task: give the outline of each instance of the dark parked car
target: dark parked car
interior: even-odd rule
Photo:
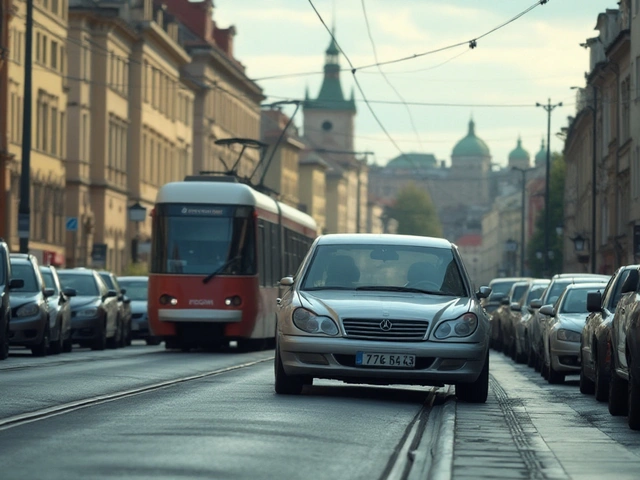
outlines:
[[[11,270],[11,266],[9,258],[9,250],[8,246],[4,240],[0,238],[0,360],[7,359],[9,352],[9,344],[11,312],[10,303],[10,290],[14,288],[19,288],[23,286],[23,281],[19,279],[12,279]]]
[[[611,348],[611,328],[615,309],[622,295],[622,287],[632,268],[637,268],[637,265],[621,267],[614,274],[602,293],[597,292],[587,295],[587,309],[591,312],[588,316],[581,335],[581,354],[580,391],[585,394],[595,394],[596,401],[608,401],[611,364],[610,366]]]
[[[494,312],[492,320],[492,335],[498,335],[493,340],[496,349],[510,356],[515,347],[514,336],[512,329],[513,322],[511,318],[514,304],[519,304],[530,285],[532,279],[515,282],[510,289],[506,297],[502,299],[500,307]]]
[[[116,277],[113,273],[106,271],[100,271],[99,274],[109,289],[114,290],[118,293],[118,325],[117,342],[118,346],[126,346],[131,345],[132,334],[131,327],[132,314],[130,298],[126,295],[126,290],[120,286]]]
[[[76,296],[71,298],[72,332],[73,343],[78,344],[82,347],[89,347],[94,350],[104,350],[108,345],[111,349],[116,347],[117,319],[118,313],[117,292],[108,288],[98,273],[91,269],[70,269],[66,270],[59,270],[58,274],[63,288],[73,288],[76,292]]]
[[[131,301],[131,310],[132,314],[131,327],[132,338],[145,340],[148,345],[157,345],[161,342],[161,338],[152,336],[149,327],[147,312],[148,281],[148,277],[144,276],[128,276],[126,277],[118,277],[119,285],[126,290],[126,295]]]
[[[49,311],[48,298],[54,295],[54,289],[46,288],[39,270],[37,259],[31,254],[10,254],[10,260],[13,278],[23,280],[23,285],[19,288],[12,289],[10,303],[12,314],[10,325],[10,344],[30,348],[34,356],[46,356],[49,350],[50,336]]]
[[[48,298],[50,313],[50,341],[49,354],[58,354],[62,352],[72,352],[71,323],[71,311],[69,298],[77,295],[74,289],[62,289],[57,273],[56,267],[50,266],[40,266],[40,271],[46,288],[50,288],[54,290],[54,294]]]

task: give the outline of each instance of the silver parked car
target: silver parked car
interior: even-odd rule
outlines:
[[[353,234],[322,235],[315,241],[295,277],[284,277],[280,284],[289,288],[278,302],[275,365],[275,391],[282,394],[300,394],[304,385],[311,385],[314,378],[337,379],[348,383],[433,385],[455,384],[457,397],[468,402],[485,402],[488,394],[490,329],[488,316],[479,301],[490,294],[490,287],[482,287],[475,292],[455,245],[443,239],[416,236]]]

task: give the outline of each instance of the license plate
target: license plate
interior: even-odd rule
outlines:
[[[357,352],[356,357],[356,366],[368,366],[394,368],[415,368],[415,355],[393,354],[381,354],[375,353]]]

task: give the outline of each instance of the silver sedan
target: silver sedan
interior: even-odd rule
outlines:
[[[282,394],[298,394],[316,378],[335,379],[349,383],[370,384],[410,384],[440,386],[455,383],[457,396],[462,400],[479,403],[487,401],[489,366],[488,356],[490,333],[489,320],[479,300],[488,296],[491,290],[485,286],[474,292],[456,246],[443,239],[413,236],[352,234],[321,235],[314,243],[295,277],[283,277],[281,284],[289,288],[278,303],[275,367],[275,391]]]

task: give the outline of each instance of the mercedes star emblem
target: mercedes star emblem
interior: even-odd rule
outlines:
[[[381,330],[386,331],[384,332],[391,330],[392,326],[392,324],[390,320],[389,319],[385,319],[381,321],[380,326]]]

